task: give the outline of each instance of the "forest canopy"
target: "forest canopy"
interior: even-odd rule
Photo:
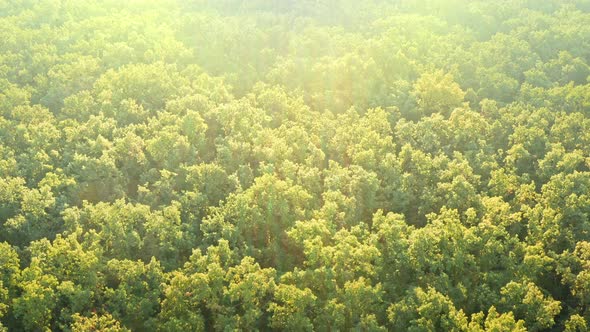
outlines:
[[[590,327],[590,0],[394,0],[129,0],[0,0],[0,331],[491,331],[587,331]]]

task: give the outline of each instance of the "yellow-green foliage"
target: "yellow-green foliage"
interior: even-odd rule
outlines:
[[[590,321],[590,6],[589,0],[499,1],[469,0],[131,0],[0,0],[0,331],[315,331],[587,331]]]

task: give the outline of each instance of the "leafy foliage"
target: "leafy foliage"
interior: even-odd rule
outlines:
[[[137,0],[127,1],[0,1],[0,331],[223,331],[227,330],[348,331],[587,331],[590,325],[590,2],[585,0],[510,1],[426,0],[388,1]]]

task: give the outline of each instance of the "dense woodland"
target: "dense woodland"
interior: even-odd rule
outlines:
[[[312,0],[0,0],[0,331],[348,331],[588,331],[590,321],[590,0]]]

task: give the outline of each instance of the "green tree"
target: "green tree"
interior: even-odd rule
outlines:
[[[113,318],[110,314],[98,315],[95,312],[92,316],[88,317],[82,316],[76,313],[73,317],[74,322],[71,326],[71,330],[74,332],[94,331],[107,332],[120,332],[129,331],[127,328],[121,327],[120,323]]]
[[[418,79],[414,85],[414,93],[416,97],[418,107],[421,109],[422,114],[427,115],[434,113],[439,113],[445,116],[449,116],[454,109],[462,105],[465,95],[460,86],[454,82],[452,75],[439,70],[425,73]]]

